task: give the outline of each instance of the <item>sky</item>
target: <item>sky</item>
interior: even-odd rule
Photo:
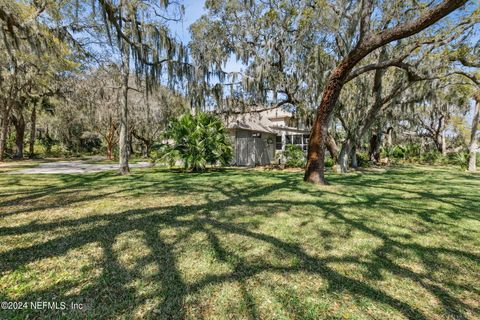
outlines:
[[[200,16],[206,12],[204,6],[205,0],[184,0],[183,3],[185,7],[185,15],[183,21],[179,23],[171,23],[171,29],[172,33],[180,40],[185,43],[189,43],[187,42],[190,41],[190,35],[188,29],[191,24],[197,20]]]
[[[184,18],[182,22],[177,22],[169,24],[170,30],[175,37],[179,40],[186,44],[190,41],[191,37],[190,36],[189,29],[190,25],[201,17],[206,11],[204,7],[205,0],[184,0],[183,2],[185,9],[185,13]],[[240,72],[243,65],[239,62],[237,62],[234,58],[230,58],[227,62],[223,69],[227,72]]]

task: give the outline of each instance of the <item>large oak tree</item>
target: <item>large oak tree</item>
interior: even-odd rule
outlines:
[[[305,172],[304,180],[308,182],[325,184],[324,174],[325,162],[325,144],[327,136],[328,124],[335,110],[338,99],[345,83],[354,68],[369,54],[375,50],[393,41],[396,41],[413,35],[427,28],[452,12],[466,4],[467,0],[446,0],[430,8],[423,10],[419,9],[420,15],[407,22],[400,22],[393,26],[380,31],[375,30],[372,23],[372,19],[375,9],[374,3],[370,1],[361,1],[360,7],[358,11],[358,42],[345,56],[337,65],[331,74],[324,90],[322,100],[316,111],[316,117],[313,126],[310,138],[307,159],[307,166]]]

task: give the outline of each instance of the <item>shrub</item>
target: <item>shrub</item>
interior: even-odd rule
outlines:
[[[46,134],[44,135],[43,135],[38,139],[44,150],[45,155],[50,156],[51,156],[52,149],[57,143],[58,142],[53,139],[47,134]]]
[[[468,167],[469,157],[469,153],[464,151],[459,151],[461,152],[450,153],[448,156],[448,163],[451,164],[459,166],[463,169],[465,169]],[[478,159],[477,157],[477,161],[478,163]]]
[[[395,147],[391,146],[385,146],[381,148],[381,157],[385,158],[385,157],[390,159],[391,157],[392,159],[395,151]]]
[[[205,113],[199,113],[195,115],[189,114],[185,114],[177,119],[173,119],[168,126],[164,137],[169,140],[169,144],[165,145],[161,150],[162,158],[172,165],[179,159],[183,161],[185,168],[194,171],[203,171],[207,164],[220,164],[224,166],[229,164],[232,159],[232,148],[229,136],[221,120],[213,114]]]
[[[91,154],[95,153],[99,153],[100,150],[102,146],[102,141],[97,135],[90,133],[84,133],[80,139],[80,151],[82,151],[82,153],[87,153]]]
[[[329,168],[333,167],[335,163],[334,163],[333,159],[329,157],[329,159],[328,157],[325,161],[325,167]]]
[[[421,155],[421,146],[417,144],[408,144],[404,146],[404,159],[409,160],[416,161]]]
[[[285,146],[285,149],[284,154],[286,162],[286,166],[291,167],[304,167],[306,164],[306,158],[304,152],[301,147],[297,145],[290,144]]]
[[[432,150],[427,152],[422,155],[421,160],[423,162],[425,162],[429,164],[439,164],[445,161],[442,160],[444,160],[442,154],[436,150]]]
[[[367,152],[357,152],[357,162],[360,167],[365,167],[369,165],[370,164],[370,160],[369,156]]]
[[[72,156],[72,155],[65,147],[61,145],[56,144],[52,146],[50,150],[46,155],[50,157],[59,158]]]
[[[400,145],[393,147],[386,147],[382,150],[385,156],[398,160],[404,160],[410,162],[415,162],[420,160],[421,152],[421,146],[417,144],[410,143],[405,145]]]
[[[403,146],[396,146],[393,148],[392,157],[395,159],[404,159],[405,157],[405,150],[401,147]]]

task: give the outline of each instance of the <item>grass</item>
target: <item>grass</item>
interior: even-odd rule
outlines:
[[[87,308],[80,311],[64,310],[0,310],[0,318],[11,319],[38,318],[93,319],[114,318],[215,319],[478,319],[480,310],[480,176],[449,168],[393,167],[383,173],[367,172],[327,176],[333,186],[319,187],[302,183],[300,172],[234,170],[218,171],[202,174],[174,173],[156,169],[135,170],[133,175],[123,177],[111,172],[83,175],[8,175],[5,168],[0,176],[0,301],[52,301],[84,304]]]

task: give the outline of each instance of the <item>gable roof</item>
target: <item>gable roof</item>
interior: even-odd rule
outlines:
[[[293,116],[292,112],[287,111],[280,107],[271,108],[260,110],[254,110],[247,112],[239,112],[228,114],[224,114],[224,119],[226,127],[230,129],[239,129],[262,132],[271,133],[275,133],[275,131],[271,128],[276,126],[276,124],[270,120],[276,119],[289,118]]]
[[[226,127],[229,129],[240,129],[254,131],[269,133],[275,133],[271,128],[274,124],[266,117],[261,115],[261,113],[245,113],[243,114],[237,114],[229,115],[224,118]]]
[[[281,107],[275,107],[273,108],[269,108],[244,112],[221,113],[220,115],[223,119],[227,128],[230,129],[240,129],[259,132],[278,134],[279,130],[308,131],[304,129],[296,128],[280,123],[285,123],[287,119],[293,118],[294,113],[286,110]]]

